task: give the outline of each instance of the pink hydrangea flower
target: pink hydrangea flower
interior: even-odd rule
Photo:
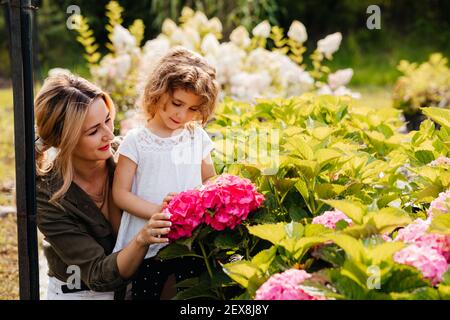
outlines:
[[[441,156],[434,160],[432,161],[427,165],[432,166],[442,166],[447,165],[445,166],[450,166],[450,158],[442,156]]]
[[[405,227],[399,230],[395,239],[397,241],[401,241],[407,243],[412,243],[416,242],[419,238],[425,234],[430,225],[430,221],[429,219],[425,220],[418,218],[411,223]]]
[[[172,225],[171,230],[168,236],[172,241],[182,237],[190,237],[194,229],[199,225],[204,222],[211,226],[217,230],[222,230],[228,227],[233,229],[244,220],[245,220],[250,212],[255,210],[261,205],[264,200],[264,196],[256,191],[256,187],[250,180],[227,174],[224,174],[203,186],[198,190],[192,190],[181,193],[175,196],[164,211],[170,213]]]
[[[205,210],[201,202],[200,192],[197,190],[190,190],[181,193],[174,197],[165,210],[163,211],[171,213],[170,219],[172,223],[171,230],[167,237],[171,240],[175,240],[182,237],[190,237],[195,228],[202,223]]]
[[[336,209],[332,211],[326,211],[322,214],[321,215],[314,218],[313,217],[312,223],[315,224],[321,224],[328,228],[332,229],[336,229],[336,225],[339,221],[344,220],[350,225],[352,225],[352,220],[349,218],[342,212]]]
[[[433,216],[433,209],[439,210],[440,211],[444,213],[448,213],[449,212],[448,207],[450,202],[448,198],[450,198],[450,190],[448,190],[444,192],[441,192],[437,198],[431,202],[430,206],[427,212],[429,218]]]
[[[241,178],[233,175],[223,174],[215,180],[210,182],[203,186],[200,190],[202,202],[204,206],[207,210],[204,221],[216,230],[222,230],[226,228],[234,229],[238,225],[247,218],[248,214],[258,208],[264,200],[264,196],[256,191],[256,187],[249,179]]]
[[[395,253],[393,258],[395,262],[412,266],[420,270],[424,278],[429,279],[432,283],[434,285],[438,284],[442,279],[443,275],[448,269],[448,264],[445,258],[438,252],[428,247],[420,246],[413,244]]]
[[[311,275],[303,270],[289,269],[287,271],[273,275],[256,291],[255,300],[324,300],[326,297],[313,295],[302,289],[300,285],[307,279],[311,277]]]
[[[414,222],[399,230],[395,239],[397,241],[401,241],[408,244],[414,244],[418,246],[423,247],[429,248],[435,250],[440,254],[448,261],[450,262],[450,236],[442,234],[428,233],[426,232],[429,227],[431,222],[430,218],[425,220],[418,218]]]

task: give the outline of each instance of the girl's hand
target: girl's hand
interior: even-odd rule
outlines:
[[[177,195],[179,194],[175,192],[171,192],[166,195],[166,196],[163,200],[162,205],[162,209],[165,209],[173,198]]]
[[[171,215],[167,213],[156,213],[151,216],[148,222],[141,230],[138,234],[137,239],[138,243],[146,246],[151,244],[160,243],[168,243],[169,239],[163,236],[167,235],[170,231],[171,222],[169,220]]]

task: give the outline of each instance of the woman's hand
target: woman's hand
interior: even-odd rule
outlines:
[[[163,200],[162,205],[162,209],[165,209],[173,198],[177,195],[179,194],[175,192],[171,192],[166,195],[166,196]]]
[[[167,235],[170,231],[171,222],[169,221],[170,215],[169,213],[161,213],[159,212],[152,215],[148,222],[128,245],[117,254],[117,263],[120,275],[125,279],[130,279],[138,269],[144,258],[148,250],[148,246],[152,244],[163,243],[168,243],[169,239],[163,236]]]
[[[153,244],[160,243],[166,243],[170,240],[168,238],[163,236],[167,235],[170,231],[171,222],[169,221],[170,215],[169,213],[156,213],[151,216],[148,222],[141,230],[138,234],[136,241],[140,244],[146,246]]]

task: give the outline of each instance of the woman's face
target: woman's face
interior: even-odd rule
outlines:
[[[201,97],[189,91],[181,89],[175,89],[172,95],[168,95],[168,99],[166,103],[165,108],[160,108],[157,112],[159,116],[168,129],[175,130],[182,127],[187,123],[195,119],[200,116],[199,108],[200,108],[202,101]]]
[[[89,107],[85,120],[83,124],[81,136],[74,151],[74,156],[84,160],[105,160],[112,156],[110,148],[110,144],[114,137],[113,130],[113,121],[112,116],[103,99],[101,98],[96,98]]]

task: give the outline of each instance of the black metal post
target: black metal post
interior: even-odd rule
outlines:
[[[10,46],[14,104],[14,129],[16,176],[16,194],[18,237],[19,263],[20,299],[39,300],[39,273],[36,216],[35,175],[34,134],[33,74],[32,63],[32,16],[34,8],[31,4],[31,0],[9,0],[10,36]]]

